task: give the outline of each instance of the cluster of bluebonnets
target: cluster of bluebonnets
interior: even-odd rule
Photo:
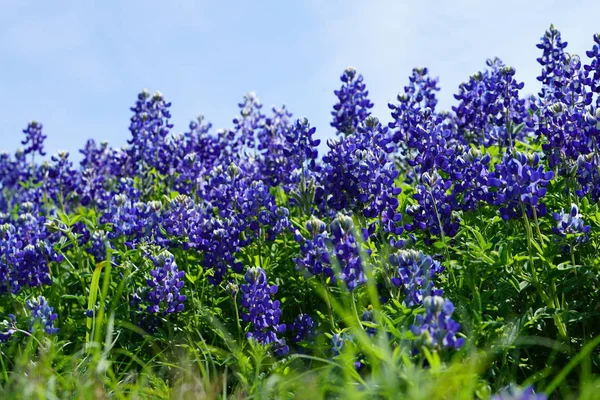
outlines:
[[[236,314],[233,326],[241,324],[247,340],[262,344],[277,358],[308,351],[318,332],[330,334],[329,357],[335,357],[355,338],[343,323],[334,321],[328,297],[342,294],[363,300],[369,278],[375,279],[382,305],[402,308],[411,318],[401,342],[417,358],[423,349],[448,354],[464,347],[468,337],[459,320],[451,290],[459,274],[449,262],[464,220],[488,213],[504,222],[525,222],[529,243],[558,242],[564,253],[589,241],[591,228],[577,204],[600,201],[600,158],[597,141],[600,136],[600,35],[596,35],[587,62],[567,52],[558,30],[551,26],[540,42],[541,93],[526,98],[513,68],[496,58],[487,61],[487,68],[461,84],[451,112],[437,110],[438,81],[424,68],[415,68],[406,87],[389,106],[392,119],[387,125],[374,116],[363,76],[351,67],[343,72],[331,123],[336,134],[320,159],[316,130],[306,118],[296,118],[284,107],[266,111],[253,93],[244,96],[232,128],[215,131],[201,116],[183,133],[173,131],[170,104],[162,93],[141,92],[132,108],[128,145],[120,149],[90,139],[82,150],[79,166],[66,151],[45,159],[43,124],[33,121],[24,130],[23,150],[0,156],[0,294],[4,300],[0,341],[7,342],[19,332],[32,332],[38,323],[48,335],[55,335],[69,316],[59,313],[78,308],[83,318],[95,318],[98,308],[89,309],[86,301],[53,309],[43,295],[69,270],[79,280],[107,260],[117,268],[119,279],[127,282],[120,311],[148,332],[160,332],[168,324],[179,324],[178,314],[191,311],[202,281],[210,285],[201,289],[233,300]],[[326,293],[320,307],[324,317],[293,303],[288,307],[280,300],[299,288],[310,289],[302,283],[318,282]],[[388,334],[382,326],[374,328],[377,313],[364,301],[354,310],[368,335]],[[561,308],[555,293],[545,293],[531,264],[533,281],[547,307]],[[549,187],[561,183],[558,193],[572,206],[548,200]],[[76,284],[50,290],[57,302],[59,291],[73,295]],[[540,233],[540,221],[552,220],[551,232]],[[556,329],[565,336],[564,322],[556,318]],[[537,398],[529,388],[519,398]],[[357,369],[365,371],[364,361],[356,360]]]

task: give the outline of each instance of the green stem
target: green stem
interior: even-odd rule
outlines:
[[[546,304],[547,307],[555,309],[559,309],[560,305],[557,300],[550,298],[544,291],[539,281],[536,268],[534,264],[532,242],[533,232],[523,204],[521,205],[527,235],[527,239],[529,254],[529,262],[531,270],[533,283],[542,299]],[[568,339],[568,335],[566,327],[559,315],[554,315],[553,317],[556,326],[562,339]],[[556,298],[556,293],[554,292],[552,297]]]
[[[326,301],[328,309],[329,318],[330,318],[331,329],[334,329],[335,324],[334,323],[333,312],[331,304],[329,297],[329,289],[327,285],[326,284],[324,276],[321,273],[321,282],[323,286],[323,288],[325,292]]]
[[[362,323],[358,315],[357,306],[356,307],[355,295],[353,291],[351,296],[352,300],[352,308],[355,316],[358,323],[358,328],[362,327]]]
[[[434,207],[440,230],[441,238],[444,246],[445,254],[445,260],[448,265],[448,268],[452,277],[454,285],[457,286],[457,281],[454,273],[453,268],[450,267],[449,263],[450,259],[449,255],[448,246],[440,215],[438,211],[435,199],[431,191],[428,191],[432,199],[432,203]]]
[[[232,298],[234,303],[234,307],[236,318],[236,322],[238,333],[238,339],[241,344],[242,340],[242,330],[240,322],[239,311],[237,305],[237,292]]]
[[[596,336],[592,341],[587,343],[580,352],[577,353],[560,372],[550,383],[545,390],[546,395],[550,396],[555,389],[562,383],[574,367],[588,356],[595,349],[600,345],[600,336]]]
[[[543,238],[542,236],[537,215],[536,207],[534,206],[532,207],[533,213],[533,215],[537,233],[538,236],[540,241],[540,244],[543,248],[544,244]]]

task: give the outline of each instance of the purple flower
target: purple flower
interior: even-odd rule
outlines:
[[[25,133],[25,138],[21,143],[26,146],[23,154],[30,154],[34,155],[37,153],[42,156],[45,156],[46,154],[43,150],[44,140],[45,142],[46,136],[42,132],[43,125],[35,121],[33,121],[28,124],[27,128],[22,131]]]
[[[454,182],[450,179],[445,179],[440,176],[436,170],[432,173],[425,172],[421,175],[420,184],[417,185],[416,192],[413,197],[418,203],[407,207],[406,214],[413,218],[412,222],[405,225],[406,231],[413,231],[416,229],[425,230],[428,237],[432,235],[440,237],[444,234],[450,237],[455,236],[458,231],[460,221],[455,212],[460,208],[454,197],[453,193],[448,194],[449,190]]]
[[[586,51],[586,54],[591,60],[590,64],[584,65],[585,74],[585,78],[584,82],[590,89],[594,93],[600,93],[600,34],[596,33],[593,37],[594,44],[592,50]]]
[[[332,353],[335,357],[336,356],[340,355],[343,350],[346,342],[354,343],[353,337],[344,331],[342,334],[338,333],[333,335],[331,339]]]
[[[100,174],[95,168],[84,168],[78,176],[77,188],[76,189],[82,206],[86,206],[97,207],[102,209],[106,208],[110,197],[109,192],[104,189],[104,185],[106,180],[105,176]]]
[[[439,91],[438,82],[437,78],[431,78],[428,74],[428,68],[414,68],[412,74],[409,78],[409,85],[404,87],[404,92],[398,94],[397,98],[398,104],[388,104],[393,120],[388,126],[392,131],[392,139],[397,148],[395,155],[398,159],[400,167],[404,173],[411,175],[412,171],[408,170],[407,160],[412,159],[412,154],[411,147],[414,147],[415,142],[411,143],[411,139],[417,126],[423,123],[423,111],[434,112],[437,104],[437,100],[435,92]]]
[[[546,400],[547,396],[543,393],[537,394],[534,391],[533,386],[530,386],[524,389],[520,389],[513,385],[509,385],[501,390],[499,393],[495,394],[491,397],[491,400]]]
[[[340,268],[340,277],[344,282],[348,290],[352,291],[358,286],[366,282],[366,277],[364,273],[359,251],[354,224],[352,218],[343,214],[339,213],[332,222],[330,227],[332,235],[333,253],[337,261]]]
[[[152,316],[166,316],[173,313],[178,313],[184,311],[184,304],[187,298],[181,291],[185,283],[184,279],[185,272],[179,270],[171,253],[163,251],[158,256],[150,257],[155,267],[149,274],[150,278],[146,280],[147,287],[139,288],[133,297],[132,305],[144,311]]]
[[[73,168],[73,164],[69,159],[69,152],[62,151],[52,156],[50,165],[48,167],[47,173],[44,179],[44,192],[51,197],[56,205],[64,209],[68,199],[76,189],[77,180],[77,174]]]
[[[283,334],[286,330],[286,325],[280,323],[281,312],[279,300],[274,301],[270,298],[277,292],[278,288],[276,285],[269,285],[267,279],[265,272],[261,267],[249,267],[246,272],[244,278],[247,283],[240,286],[242,294],[241,304],[245,310],[242,314],[242,320],[247,323],[250,323],[252,327],[251,331],[247,333],[247,337],[255,340],[260,344],[272,346],[275,353],[279,355],[285,355],[290,351],[284,339],[278,337],[278,334]]]
[[[294,343],[297,343],[305,340],[314,334],[315,324],[313,320],[309,315],[300,313],[296,318],[293,323],[291,327],[291,331],[293,332],[293,337],[292,339]]]
[[[396,234],[402,233],[403,228],[400,224],[402,216],[398,211],[398,201],[397,197],[401,192],[401,188],[395,183],[398,173],[388,155],[393,149],[389,146],[390,140],[387,134],[387,128],[383,128],[378,119],[373,117],[368,117],[357,129],[357,133],[335,140],[328,141],[329,151],[323,158],[322,186],[317,196],[324,210],[328,208],[330,212],[337,211],[353,211],[361,213],[368,218],[376,218],[381,216],[381,221],[384,231]],[[370,229],[374,232],[375,228],[374,224]]]
[[[54,308],[49,306],[44,296],[39,296],[39,297],[30,299],[25,303],[31,312],[30,325],[30,332],[33,332],[35,325],[39,324],[47,334],[54,334],[58,332],[60,328],[55,328],[53,325],[58,316],[53,312]]]
[[[52,261],[61,261],[62,257],[55,252],[52,248],[46,225],[46,220],[39,211],[35,210],[33,203],[26,202],[21,205],[17,219],[13,220],[7,218],[5,223],[0,226],[0,293],[4,293],[10,290],[13,293],[18,293],[23,286],[36,287],[43,285],[51,285],[48,263]]]
[[[284,106],[279,109],[272,107],[272,115],[266,118],[263,125],[259,128],[257,134],[259,142],[257,148],[260,153],[260,158],[258,161],[259,176],[264,182],[270,186],[276,186],[287,183],[293,170],[298,167],[298,154],[289,155],[291,146],[286,137],[294,130],[290,121],[292,115]]]
[[[569,43],[562,41],[560,33],[552,24],[542,38],[542,42],[536,45],[538,48],[543,50],[543,55],[537,59],[538,63],[542,65],[541,75],[537,77],[538,81],[542,82],[543,86],[542,90],[539,95],[542,98],[552,97],[557,98],[561,97],[560,92],[561,82],[564,77],[564,62],[566,55],[565,49]]]
[[[12,313],[7,315],[8,318],[0,322],[0,343],[4,343],[10,340],[13,334],[17,332],[16,329],[16,318]]]
[[[571,209],[567,214],[562,209],[560,213],[553,213],[552,215],[556,222],[557,220],[557,225],[553,227],[553,232],[561,236],[572,235],[576,236],[578,242],[583,242],[587,241],[589,232],[591,228],[590,225],[585,225],[582,215],[579,212],[577,205],[571,203]]]
[[[488,177],[487,184],[489,191],[485,197],[488,203],[499,207],[501,217],[505,220],[520,218],[523,214],[522,208],[524,208],[529,218],[534,217],[534,210],[538,217],[546,214],[545,204],[541,200],[545,197],[547,184],[554,176],[553,171],[546,171],[540,161],[540,156],[534,153],[529,155],[519,152],[505,153],[502,161]]]
[[[443,290],[434,288],[434,280],[444,269],[439,262],[434,260],[431,256],[425,255],[422,251],[410,250],[400,250],[390,256],[390,265],[394,267],[395,271],[391,273],[391,283],[397,287],[402,287],[406,296],[404,302],[409,307],[423,304],[423,299],[428,296],[443,296]]]
[[[512,147],[516,139],[524,140],[523,122],[529,116],[525,105],[526,100],[519,97],[519,91],[525,86],[514,79],[515,69],[504,65],[500,59],[495,58],[487,61],[490,70],[479,72],[471,76],[468,82],[461,84],[459,94],[454,96],[460,103],[453,108],[459,136],[471,142],[487,146],[496,145],[507,147]],[[520,124],[520,129],[517,133],[517,128]]]
[[[161,313],[164,315],[183,311],[185,302],[187,297],[180,292],[184,285],[184,280],[185,272],[178,269],[172,254],[165,252],[152,259],[155,267],[150,273],[151,278],[146,281],[150,289],[147,294],[146,298],[148,302],[147,311],[150,313]]]
[[[326,277],[330,278],[335,282],[334,272],[331,265],[330,259],[329,250],[327,245],[329,241],[329,235],[326,229],[326,224],[314,216],[312,216],[306,224],[306,228],[310,234],[310,238],[306,239],[301,235],[299,230],[295,230],[295,239],[300,245],[300,249],[302,253],[302,258],[295,259],[297,269],[301,271],[305,271],[310,275],[319,275],[323,274]]]
[[[363,313],[361,316],[361,321],[364,322],[370,323],[374,323],[374,319],[373,310],[372,306],[369,306]],[[365,332],[366,332],[368,336],[372,337],[376,334],[377,330],[375,327],[368,326],[364,326]]]
[[[111,244],[107,241],[108,235],[106,231],[100,230],[96,230],[91,234],[90,239],[91,245],[87,252],[92,255],[97,263],[101,261],[106,259],[107,253],[106,243]]]
[[[132,136],[128,141],[131,147],[126,152],[128,157],[127,164],[127,172],[131,175],[142,172],[147,168],[155,168],[163,174],[167,172],[172,153],[167,150],[166,139],[170,130],[173,126],[170,122],[171,115],[169,109],[172,104],[165,100],[163,94],[158,91],[152,95],[144,89],[138,96],[135,106],[130,109],[135,113],[132,117],[129,129]]]
[[[370,110],[373,106],[368,97],[368,92],[363,81],[363,76],[357,73],[354,68],[350,67],[345,70],[340,79],[344,83],[340,89],[335,91],[335,94],[338,98],[338,102],[334,107],[332,114],[334,118],[330,125],[337,130],[338,134],[350,135],[356,132],[358,125],[370,115]]]
[[[411,326],[411,331],[417,336],[416,347],[426,346],[432,349],[458,348],[462,347],[465,341],[464,338],[457,338],[456,336],[461,325],[451,318],[454,311],[454,306],[450,300],[437,296],[428,296],[423,299],[423,304],[425,308],[425,315],[421,314],[416,316],[414,325]]]

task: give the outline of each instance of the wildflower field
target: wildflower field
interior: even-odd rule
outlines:
[[[43,148],[47,133],[40,122],[30,122],[24,130],[23,150],[0,154],[0,398],[66,399],[70,398],[277,399],[555,399],[600,399],[600,148],[600,34],[593,35],[586,55],[570,54],[558,30],[551,25],[537,45],[542,90],[529,97],[514,69],[495,57],[459,86],[451,111],[437,107],[438,80],[425,68],[415,68],[382,121],[372,114],[366,79],[352,67],[343,71],[329,127],[334,138],[321,145],[308,118],[294,116],[284,107],[266,110],[252,92],[244,97],[231,128],[216,130],[201,116],[179,131],[171,123],[171,106],[166,95],[141,91],[131,110],[128,145],[122,149],[89,140],[76,163],[67,152],[47,156]]]

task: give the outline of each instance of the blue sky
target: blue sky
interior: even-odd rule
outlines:
[[[463,80],[484,67],[487,58],[497,56],[517,69],[517,78],[527,83],[524,91],[534,93],[540,88],[535,79],[540,69],[535,59],[540,53],[534,46],[551,23],[555,24],[569,44],[567,50],[581,55],[592,46],[592,36],[599,28],[600,2],[594,1],[392,1],[190,1],[59,1],[53,2],[4,0],[0,17],[0,121],[0,150],[14,151],[19,147],[23,129],[32,118],[43,123],[48,137],[46,148],[50,154],[65,149],[75,155],[88,138],[107,140],[114,146],[124,145],[128,137],[129,109],[141,89],[160,90],[171,101],[175,131],[184,131],[191,119],[202,113],[217,127],[230,127],[238,102],[247,91],[255,91],[265,106],[286,104],[296,117],[305,116],[317,127],[317,136],[324,138],[334,135],[329,125],[331,108],[335,101],[333,90],[340,86],[339,76],[346,66],[353,66],[363,74],[375,106],[373,113],[386,122],[389,118],[387,105],[405,85],[413,67],[426,66],[441,81],[440,105],[447,109],[453,104],[452,95]]]

